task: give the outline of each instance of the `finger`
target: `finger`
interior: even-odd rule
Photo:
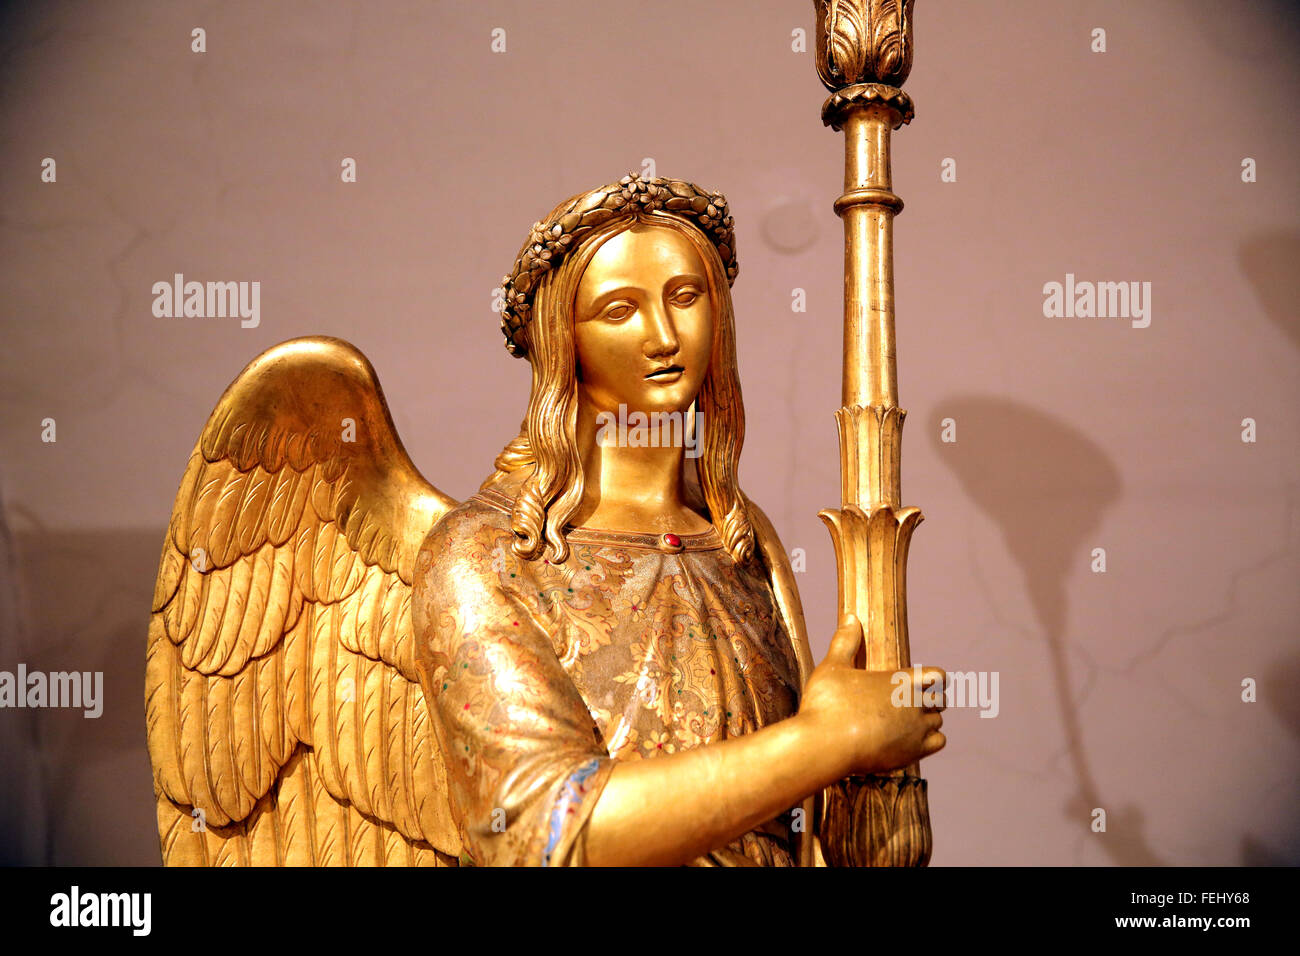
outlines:
[[[921,689],[920,697],[927,712],[938,712],[946,709],[946,671],[936,667],[920,667],[916,681]]]
[[[840,624],[832,638],[826,660],[852,667],[858,648],[864,639],[860,621],[853,614],[844,614],[840,620]]]
[[[944,734],[936,730],[927,734],[922,743],[922,751],[921,756],[924,757],[931,755],[942,749],[946,743],[946,738]]]

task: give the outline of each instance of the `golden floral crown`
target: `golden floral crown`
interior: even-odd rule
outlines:
[[[681,216],[699,228],[715,247],[724,267],[729,287],[739,272],[735,254],[734,223],[723,194],[705,190],[689,182],[660,177],[645,181],[635,172],[616,182],[576,196],[557,206],[546,220],[535,223],[516,260],[513,273],[502,278],[503,304],[501,325],[508,351],[517,358],[527,356],[526,330],[532,316],[533,298],[539,282],[593,231],[614,220],[663,210]]]

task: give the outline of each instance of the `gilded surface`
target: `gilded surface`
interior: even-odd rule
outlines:
[[[800,680],[794,648],[777,612],[770,584],[759,561],[735,564],[713,531],[683,538],[681,552],[665,553],[654,536],[578,529],[570,533],[571,553],[563,564],[521,560],[511,551],[510,497],[485,491],[450,513],[431,534],[418,556],[415,624],[427,698],[437,710],[453,808],[467,852],[478,864],[582,863],[582,829],[615,761],[647,759],[741,735],[795,714]],[[697,861],[701,865],[794,865],[796,852],[788,814]]]
[[[372,368],[360,353],[341,340],[309,337],[278,345],[252,362],[222,397],[200,437],[178,492],[156,582],[147,653],[145,704],[163,858],[168,865],[445,865],[461,850],[444,796],[443,772],[414,661],[409,607],[415,554],[424,531],[455,503],[422,479],[400,446]]]
[[[829,793],[830,862],[908,862],[919,844],[895,839],[898,802],[833,786],[851,776],[895,771],[942,747],[940,706],[892,707],[897,674],[854,666],[864,638],[858,617],[844,612],[825,661],[813,669],[791,566],[770,522],[738,486],[745,422],[735,355],[733,232],[724,197],[685,182],[631,176],[558,205],[560,222],[535,226],[551,238],[525,246],[529,282],[512,282],[507,345],[532,365],[533,384],[523,423],[478,495],[461,505],[428,484],[404,453],[372,367],[350,344],[326,337],[291,340],[257,357],[223,395],[199,438],[175,501],[155,589],[147,655],[146,712],[163,860],[169,865],[815,865],[818,793]],[[565,217],[595,196],[603,219],[566,233]],[[868,544],[846,509],[840,559]],[[889,485],[897,448],[861,473]],[[880,590],[875,565],[864,561],[858,589]],[[906,536],[896,541],[900,605]]]
[[[862,620],[867,636],[856,663],[869,669],[894,669],[910,665],[905,569],[912,533],[922,517],[919,508],[901,506],[901,443],[904,412],[898,405],[893,277],[893,218],[904,206],[892,189],[890,132],[911,121],[915,111],[910,97],[900,89],[911,70],[913,50],[913,0],[813,0],[817,21],[816,63],[821,80],[832,92],[822,109],[823,123],[845,134],[844,192],[833,205],[844,224],[845,264],[843,406],[836,414],[840,437],[841,507],[820,512],[831,533],[836,555],[840,612]],[[933,850],[926,786],[916,763],[886,776],[846,779],[825,790],[819,835],[826,861],[832,865],[923,866]]]

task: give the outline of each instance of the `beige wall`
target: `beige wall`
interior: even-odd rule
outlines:
[[[818,658],[833,626],[834,562],[817,510],[836,503],[841,234],[830,208],[841,178],[840,138],[820,126],[821,89],[809,54],[791,52],[791,30],[812,28],[811,4],[797,0],[631,3],[38,3],[0,23],[0,316],[0,478],[10,536],[0,597],[0,665],[105,671],[105,716],[0,711],[7,804],[0,837],[6,860],[144,864],[158,861],[141,701],[145,623],[161,537],[186,455],[222,388],[256,352],[291,336],[325,332],[356,342],[378,369],[403,439],[424,474],[453,496],[470,494],[520,420],[528,370],[504,352],[490,296],[534,220],[564,196],[614,179],[653,157],[658,171],[725,191],[736,215],[741,273],[734,290],[749,429],[741,478],[807,564],[801,587]],[[919,116],[895,137],[895,187],[907,204],[896,230],[899,373],[907,424],[903,498],[926,511],[909,563],[914,655],[950,669],[1000,672],[1000,715],[950,711],[948,751],[928,762],[937,864],[1300,863],[1300,587],[1300,289],[1298,23],[1289,3],[1091,2],[919,0],[912,92]],[[153,317],[151,285],[178,272],[197,279],[261,281],[261,323]],[[1151,321],[1043,317],[1043,286],[1070,273],[1082,280],[1151,282]],[[357,158],[358,183],[340,183],[342,157]],[[192,27],[207,29],[207,53],[189,52]],[[1108,810],[1108,832],[1089,832],[1092,808]],[[506,28],[507,53],[490,52],[491,28]],[[1089,52],[1092,28],[1107,30],[1107,53]],[[39,181],[45,156],[57,160],[57,184]],[[1259,681],[1258,703],[1240,701],[1245,677]],[[791,313],[791,289],[806,290],[808,313]],[[1241,182],[1242,158],[1257,160],[1258,182]],[[1244,417],[1257,420],[1258,442],[1239,440]],[[57,419],[57,443],[39,440],[45,417]],[[1089,571],[1096,547],[1107,549],[1107,573]],[[957,443],[940,441],[942,419],[957,421]],[[944,158],[956,159],[957,182],[940,182]]]

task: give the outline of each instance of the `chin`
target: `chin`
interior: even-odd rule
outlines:
[[[686,390],[679,392],[675,389],[661,391],[658,395],[644,397],[638,402],[628,404],[629,411],[640,410],[647,414],[660,413],[675,413],[684,414],[688,412],[694,400],[694,394]]]
[[[646,410],[686,412],[698,397],[701,383],[691,382],[683,380],[666,386],[660,386],[641,397]]]

